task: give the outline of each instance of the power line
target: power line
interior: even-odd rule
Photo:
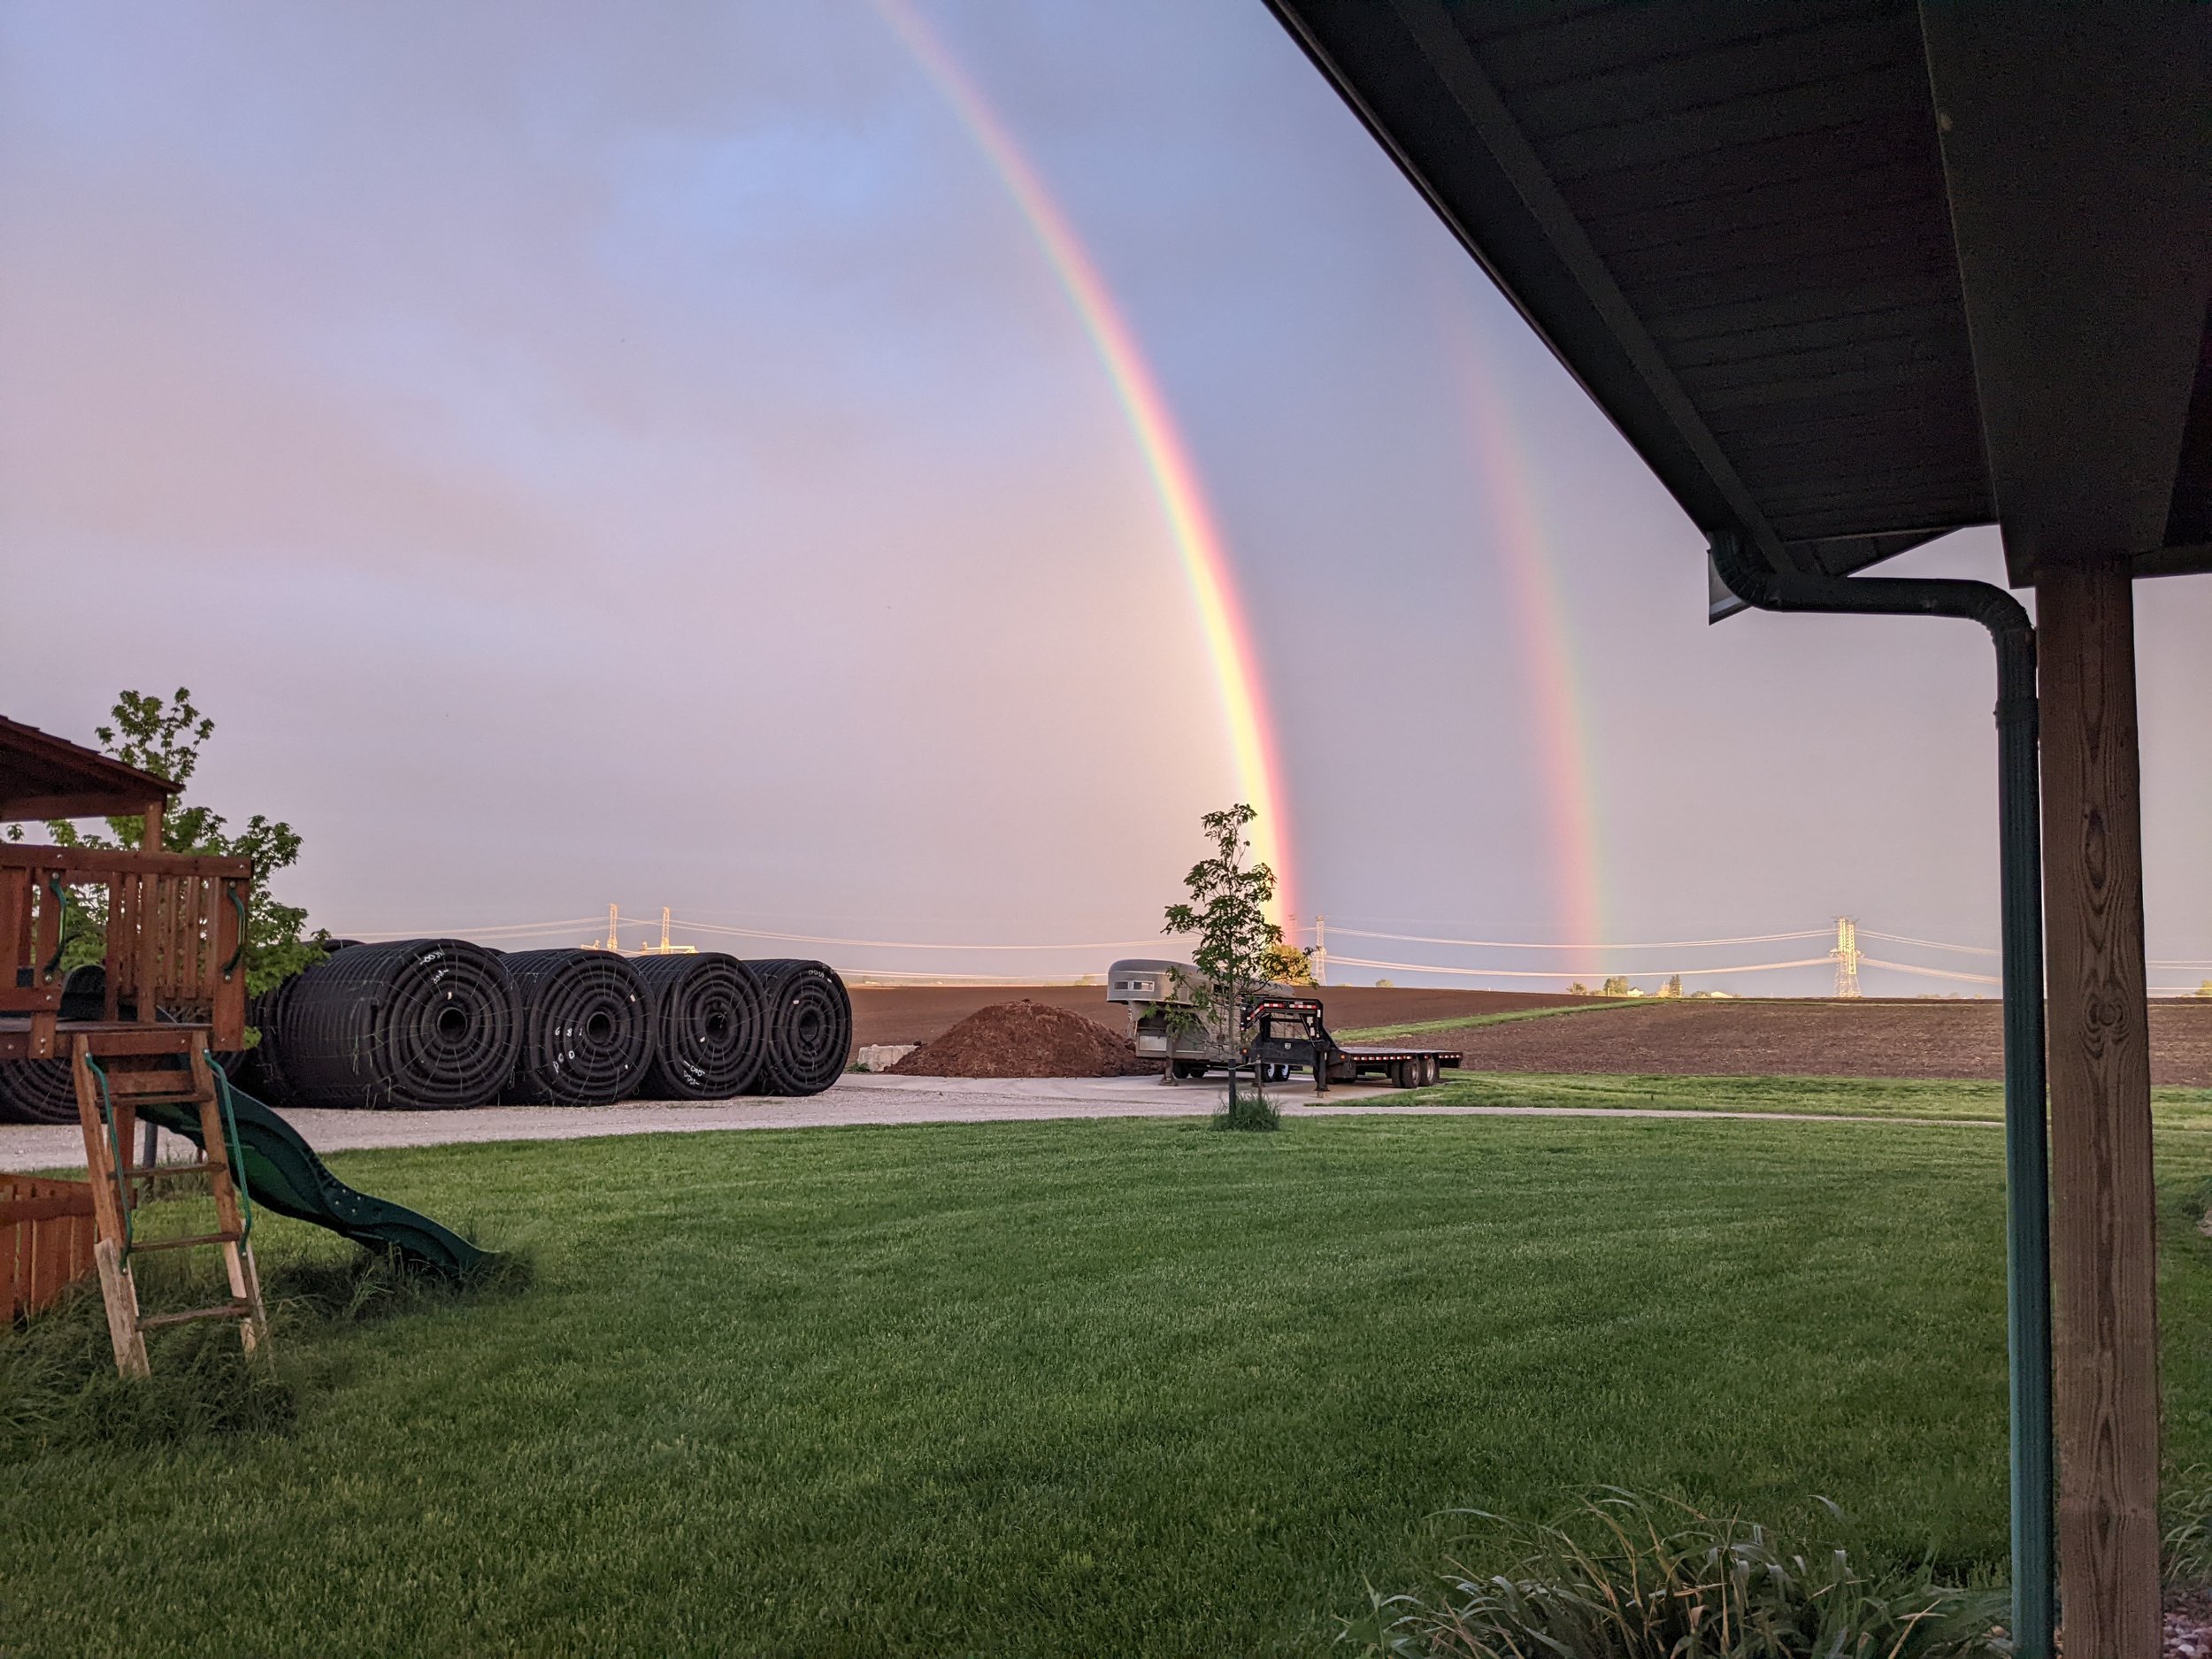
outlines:
[[[1573,976],[1571,970],[1526,971],[1452,967],[1371,960],[1333,955],[1330,958],[1330,967],[1350,966],[1381,970],[1485,978],[1500,977],[1555,980]],[[1685,978],[1760,972],[1829,964],[1832,958],[1824,956],[1782,962],[1707,968],[1685,968],[1678,971]]]
[[[1057,944],[1045,943],[972,944],[879,941],[811,935],[687,921],[678,918],[672,925],[686,930],[720,935],[864,949],[979,951],[1065,951],[1132,949],[1160,944],[1174,935],[1156,935],[1147,939]]]
[[[357,939],[366,943],[425,938],[457,938],[478,939],[496,936],[526,936],[597,925],[599,918],[588,917],[529,924],[510,924],[428,929],[365,931],[340,929],[334,930],[337,937]]]
[[[1859,930],[1866,937],[1905,945],[1962,954],[1995,956],[2000,954],[1996,949],[1952,944],[1928,941],[1863,928]]]
[[[1667,949],[1703,949],[1827,937],[1827,928],[1709,940],[1612,944],[1563,944],[1457,939],[1378,932],[1348,927],[1332,922],[1331,931],[1349,935],[1401,942],[1417,942],[1480,949],[1505,949],[1535,950],[1607,952]]]
[[[1911,974],[1987,985],[1998,985],[2002,982],[1998,977],[1964,973],[1885,961],[1869,956],[1861,956],[1865,964]]]

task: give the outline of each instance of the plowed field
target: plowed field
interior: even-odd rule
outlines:
[[[2002,1076],[2001,1007],[1995,1001],[1957,1002],[1865,1001],[1649,1002],[1609,1010],[1425,1034],[1420,1041],[1463,1050],[1470,1071],[1662,1075],[1755,1075],[1998,1079]],[[2212,1087],[2212,1001],[2154,1002],[2150,1018],[2154,1086]]]
[[[1463,1049],[1471,1071],[1647,1075],[1847,1076],[1994,1079],[2001,1076],[2001,1009],[1996,1001],[1648,1001],[1626,1004],[1565,995],[1345,987],[1321,990],[1331,1026],[1342,1031],[1582,1007],[1593,1011],[1426,1032],[1417,1039],[1425,1046]],[[1075,1010],[1117,1031],[1127,1028],[1124,1010],[1106,1001],[1103,987],[859,987],[853,992],[859,1043],[928,1041],[979,1007],[1024,998]],[[2212,999],[2154,1002],[2150,1012],[2154,1085],[2212,1087]]]

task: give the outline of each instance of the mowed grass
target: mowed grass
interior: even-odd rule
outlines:
[[[344,1178],[532,1252],[536,1281],[526,1294],[293,1333],[303,1411],[289,1432],[47,1454],[9,1468],[0,1525],[0,1651],[27,1654],[791,1654],[1156,1655],[1314,1653],[1377,1586],[1416,1582],[1461,1525],[1436,1516],[1457,1505],[1539,1517],[1599,1482],[1792,1520],[1824,1494],[1855,1516],[1872,1552],[1935,1559],[1958,1576],[2001,1576],[2006,1540],[2000,1139],[1985,1129],[1685,1119],[1299,1118],[1275,1135],[1225,1135],[1190,1121],[1122,1121],[681,1135],[340,1156]],[[2167,1138],[2169,1384],[2175,1463],[2212,1457],[2204,1332],[2212,1315],[2212,1250],[2192,1227],[2212,1143]],[[335,1248],[326,1234],[266,1222],[265,1265]]]
[[[1977,1080],[1740,1076],[1698,1077],[1447,1071],[1439,1086],[1406,1094],[1374,1097],[1380,1103],[1531,1107],[1550,1109],[1759,1112],[2001,1123],[2004,1107],[2001,1083]],[[2212,1131],[2212,1088],[2162,1087],[2153,1091],[2154,1122],[2160,1129]],[[1294,1086],[1286,1099],[1304,1102],[1308,1097]]]

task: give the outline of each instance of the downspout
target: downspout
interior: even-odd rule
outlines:
[[[2014,1651],[2018,1659],[2052,1659],[2055,1621],[2051,1305],[2049,1274],[2038,715],[2034,628],[2024,607],[2001,588],[1975,580],[1824,576],[1770,571],[1747,553],[1733,532],[1711,537],[1712,566],[1727,589],[1748,606],[1776,611],[1950,617],[1979,622],[1993,634],[1997,660],[2006,1159]]]

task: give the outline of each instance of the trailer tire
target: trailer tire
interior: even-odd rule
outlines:
[[[1201,1079],[1205,1074],[1208,1066],[1203,1060],[1187,1060],[1178,1059],[1171,1063],[1172,1076],[1179,1079]]]
[[[1394,1085],[1402,1089],[1411,1089],[1419,1087],[1422,1072],[1421,1062],[1416,1060],[1396,1062],[1392,1068]]]

